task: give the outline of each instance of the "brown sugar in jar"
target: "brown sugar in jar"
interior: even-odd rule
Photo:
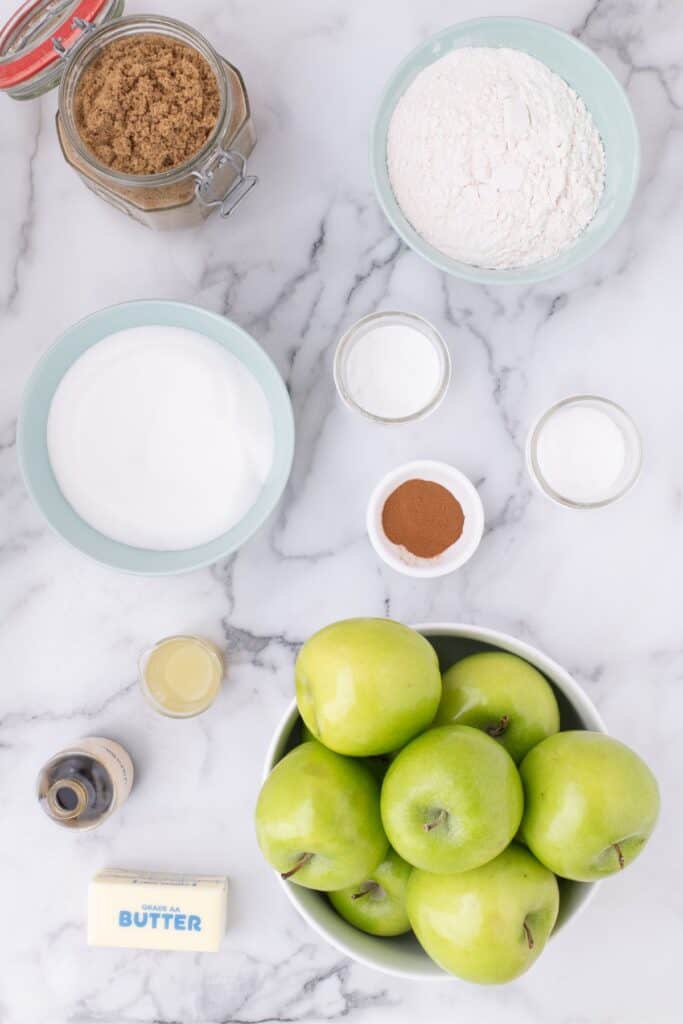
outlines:
[[[226,218],[256,184],[256,177],[247,173],[247,159],[257,141],[245,84],[238,69],[218,53],[202,35],[186,23],[156,15],[135,15],[111,21],[86,34],[65,64],[60,81],[57,128],[63,155],[93,193],[152,229],[163,230],[197,226],[216,209]]]
[[[101,164],[126,174],[148,175],[170,170],[186,162],[202,148],[216,126],[220,110],[220,98],[217,80],[204,56],[184,43],[167,36],[149,33],[122,37],[111,42],[88,64],[79,78],[74,97],[74,118],[77,131],[86,147]]]

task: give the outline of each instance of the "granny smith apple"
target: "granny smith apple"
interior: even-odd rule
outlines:
[[[363,759],[365,764],[369,767],[377,780],[381,783],[393,756],[392,754],[384,754],[370,757]],[[316,741],[315,737],[302,719],[300,719],[300,744],[311,740]]]
[[[342,757],[314,741],[298,746],[276,765],[261,789],[256,808],[256,829],[258,841],[265,858],[282,876],[306,887],[325,891],[341,889],[364,880],[386,856],[388,843],[382,827],[379,806],[379,785],[369,768],[361,762]]]
[[[467,726],[453,725],[430,729],[414,740],[399,753],[388,769],[381,791],[381,810],[385,831],[393,848],[410,864],[428,871],[446,874],[470,870],[496,857],[509,843],[517,831],[522,816],[523,804],[522,786],[516,766],[505,749],[481,731]]]
[[[316,738],[307,726],[303,719],[300,719],[300,742],[302,743],[312,741],[316,741]]]
[[[474,654],[459,661],[444,673],[442,698],[434,724],[464,724],[480,729],[502,744],[517,764],[530,749],[546,737],[559,731],[560,719],[557,701],[550,685],[540,672],[523,659],[505,652],[492,651]]]
[[[559,907],[559,890],[555,876],[522,847],[512,844],[495,859],[473,870],[451,875],[440,875],[414,869],[408,882],[407,905],[410,922],[420,943],[431,958],[444,969],[466,980],[482,984],[498,984],[511,981],[529,969],[541,953],[556,921]]]
[[[369,768],[381,786],[381,784],[391,762],[390,755],[380,755],[364,758],[363,761]]]
[[[657,782],[647,765],[627,746],[604,734],[586,731],[566,731],[547,738],[529,752],[520,767],[526,799],[521,838],[540,861],[561,877],[581,881],[599,880],[623,869],[641,852],[656,825],[659,809],[659,794]]]
[[[408,627],[390,620],[369,618],[341,621],[322,629],[303,645],[296,662],[296,693],[300,713],[312,734],[326,746],[339,753],[354,756],[380,755],[398,749],[432,723],[441,695],[441,680],[436,653],[426,639]]]
[[[394,850],[389,850],[387,856],[375,869],[369,877],[358,884],[329,894],[329,899],[339,914],[358,929],[376,936],[395,936],[411,930],[406,908],[406,894],[407,884],[412,868]]]

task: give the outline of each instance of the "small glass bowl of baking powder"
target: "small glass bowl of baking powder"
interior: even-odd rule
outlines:
[[[636,482],[642,465],[642,445],[639,433],[632,419],[621,406],[608,399],[592,395],[569,396],[556,403],[540,416],[529,433],[526,448],[527,469],[533,481],[547,498],[567,508],[583,510],[603,508],[624,496]]]
[[[337,347],[334,362],[334,378],[339,395],[349,408],[378,423],[407,423],[426,417],[438,407],[447,392],[451,375],[451,362],[448,349],[441,335],[427,320],[413,313],[386,311],[368,315],[357,322],[343,335]]]

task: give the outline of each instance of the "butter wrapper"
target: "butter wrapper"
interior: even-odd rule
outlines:
[[[90,882],[88,898],[88,945],[97,947],[130,948],[198,952],[217,952],[226,930],[228,879],[223,876],[198,876],[109,869],[96,875]]]

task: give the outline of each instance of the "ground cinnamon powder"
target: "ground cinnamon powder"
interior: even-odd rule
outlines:
[[[432,558],[440,554],[458,540],[464,529],[464,513],[461,505],[448,489],[435,482],[418,479],[412,479],[403,483],[387,498],[382,511],[382,526],[385,534],[390,541],[405,548],[416,557]]]
[[[144,33],[117,39],[106,46],[84,70],[77,85],[74,102],[75,124],[81,139],[99,162],[117,171],[137,175],[147,175],[169,170],[185,162],[201,149],[217,123],[220,107],[220,96],[216,78],[205,58],[190,46],[166,36]]]

